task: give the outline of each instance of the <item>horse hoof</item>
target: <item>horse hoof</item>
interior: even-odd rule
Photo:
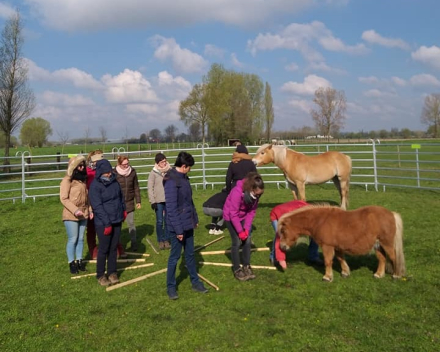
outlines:
[[[343,278],[347,278],[351,275],[348,273],[341,273],[341,277]]]
[[[334,279],[330,278],[324,276],[322,279],[322,281],[328,282],[332,282],[333,280]]]
[[[396,275],[392,275],[392,278],[395,280],[401,279],[403,277]]]
[[[384,277],[386,275],[382,274],[384,275],[380,275],[376,273],[373,275],[374,278],[379,279]]]

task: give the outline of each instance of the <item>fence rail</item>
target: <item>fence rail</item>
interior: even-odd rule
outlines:
[[[310,155],[314,155],[331,150],[337,150],[349,155],[352,159],[353,170],[350,184],[365,186],[366,191],[370,187],[377,191],[380,189],[385,191],[387,187],[393,187],[416,188],[430,190],[440,190],[440,144],[423,144],[419,145],[401,144],[381,144],[377,141],[370,141],[366,143],[356,144],[312,144],[287,146],[291,149]],[[59,185],[65,174],[68,162],[68,155],[54,155],[32,156],[27,153],[23,153],[14,157],[9,157],[10,165],[0,167],[0,201],[8,200],[14,202],[18,200],[24,202],[28,199],[35,199],[41,197],[59,196]],[[198,144],[197,148],[185,149],[194,156],[196,163],[191,172],[191,183],[196,189],[219,186],[224,186],[226,171],[230,162],[234,147],[213,148],[206,145]],[[164,149],[129,152],[124,154],[129,156],[131,164],[137,171],[141,189],[147,189],[147,181],[149,173],[154,165],[154,157],[157,152],[164,152],[171,163],[181,149]],[[287,188],[287,184],[280,169],[272,164],[257,168],[264,178],[266,184],[273,184],[280,188]],[[105,157],[115,165],[115,161],[120,150],[113,148],[112,153],[106,153]],[[251,154],[255,153],[259,146],[247,146]]]

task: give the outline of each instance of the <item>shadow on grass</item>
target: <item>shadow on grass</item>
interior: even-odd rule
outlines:
[[[136,233],[138,248],[138,253],[145,253],[147,249],[145,245],[142,240],[148,236],[155,235],[154,231],[155,227],[149,224],[143,224],[136,227]],[[121,241],[123,247],[127,249],[131,246],[130,234],[129,233],[128,226],[125,224],[121,233],[121,237],[120,241]]]

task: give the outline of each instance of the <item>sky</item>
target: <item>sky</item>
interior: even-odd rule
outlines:
[[[29,84],[36,96],[36,107],[30,117],[41,117],[49,121],[53,130],[52,141],[65,134],[72,138],[84,138],[87,129],[91,137],[100,137],[100,127],[106,128],[108,139],[137,137],[155,128],[162,130],[173,123],[181,134],[188,130],[180,121],[178,113],[179,102],[187,97],[193,85],[200,82],[213,63],[222,64],[226,69],[255,74],[271,86],[275,116],[273,130],[284,131],[313,125],[310,113],[314,92],[318,87],[331,87],[345,92],[347,103],[346,121],[343,131],[355,132],[396,128],[401,129],[426,130],[427,126],[421,124],[420,117],[426,95],[440,92],[440,34],[438,20],[440,1],[435,0],[171,0],[39,0],[0,1],[0,27],[18,9],[23,19],[25,40],[23,55],[29,66]]]

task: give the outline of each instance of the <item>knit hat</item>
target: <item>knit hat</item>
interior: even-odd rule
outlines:
[[[98,161],[96,165],[96,177],[98,177],[105,173],[111,172],[113,169],[110,163],[107,159],[102,159]]]
[[[248,154],[248,152],[247,148],[243,145],[238,145],[236,148],[236,152],[244,154]]]
[[[82,155],[78,155],[76,156],[71,158],[68,163],[67,175],[70,177],[72,176],[74,170],[83,162],[85,163],[85,157]]]
[[[103,159],[103,154],[101,153],[96,154],[92,155],[90,160],[93,162],[96,162]]]
[[[159,154],[156,154],[155,159],[155,163],[157,164],[163,160],[167,159],[165,158],[167,157],[163,154],[161,153],[157,153]]]

